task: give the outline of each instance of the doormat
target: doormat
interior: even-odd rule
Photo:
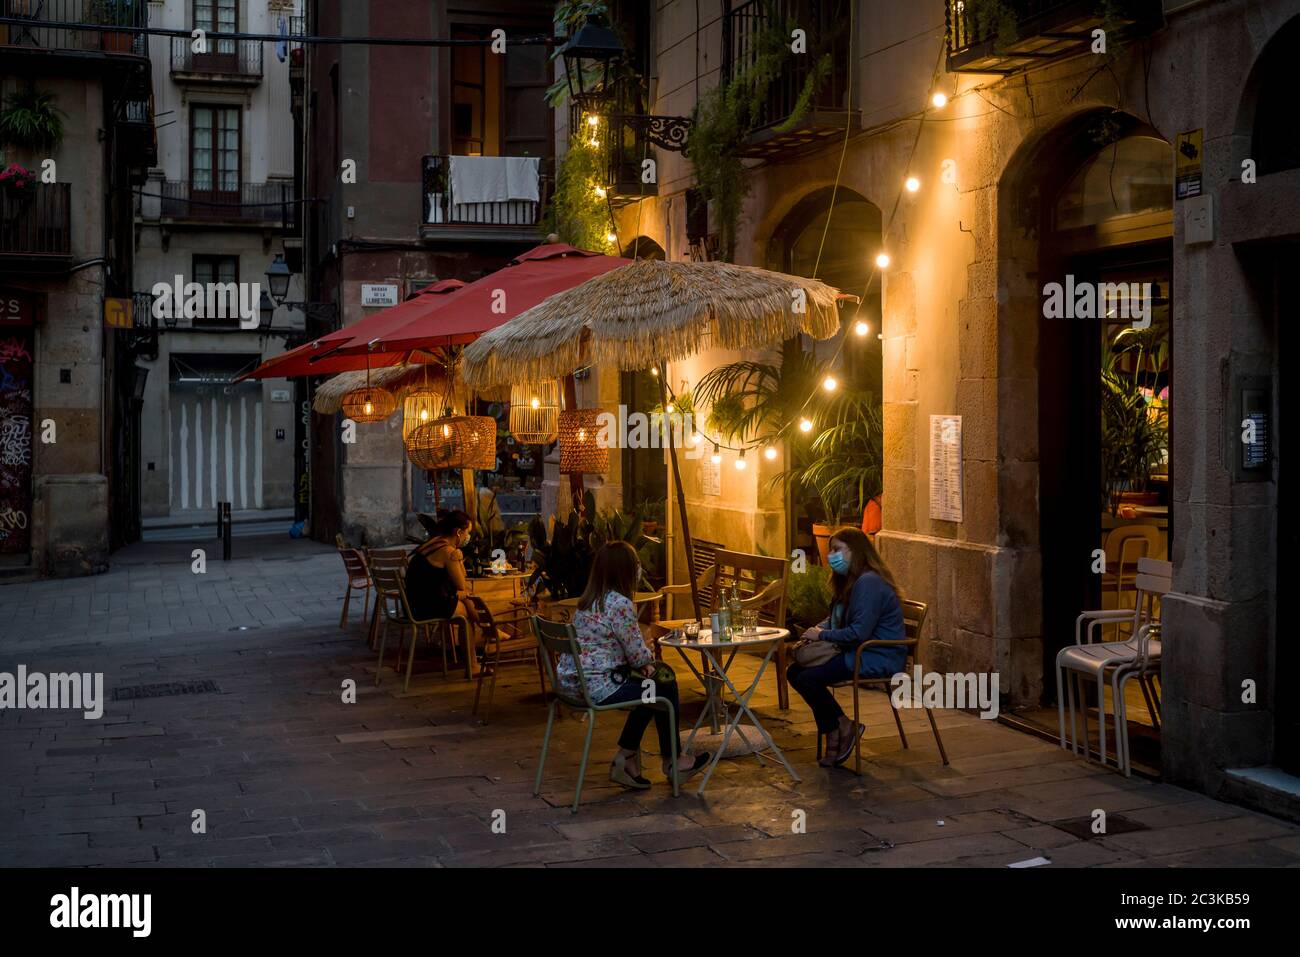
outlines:
[[[119,701],[146,698],[213,693],[221,693],[221,689],[211,680],[206,679],[197,681],[171,682],[121,687],[113,689],[112,700]]]
[[[1093,832],[1094,818],[1090,816],[1051,822],[1052,826],[1064,831],[1081,840],[1089,840],[1095,838],[1146,830],[1148,826],[1127,818],[1120,814],[1110,814],[1105,817],[1105,830],[1102,834]]]

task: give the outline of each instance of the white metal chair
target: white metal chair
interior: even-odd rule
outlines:
[[[1138,562],[1143,558],[1155,558],[1161,549],[1160,531],[1153,525],[1133,524],[1116,527],[1108,534],[1104,543],[1105,567],[1102,578],[1102,594],[1113,589],[1116,609],[1125,609],[1125,590],[1133,584]]]
[[[1136,584],[1135,608],[1083,611],[1076,621],[1075,645],[1062,648],[1056,658],[1058,712],[1061,747],[1066,748],[1065,715],[1067,699],[1070,715],[1070,747],[1078,755],[1079,749],[1074,697],[1075,679],[1086,677],[1095,681],[1098,699],[1099,736],[1099,758],[1104,767],[1107,762],[1105,700],[1106,677],[1111,676],[1117,694],[1122,685],[1119,678],[1139,676],[1145,694],[1150,698],[1146,681],[1149,657],[1147,625],[1156,621],[1156,601],[1168,591],[1172,572],[1172,564],[1141,557]],[[1116,766],[1123,771],[1127,765],[1127,730],[1123,705],[1117,696],[1115,700]],[[1129,636],[1123,641],[1096,641],[1095,637],[1105,625],[1129,626]],[[1080,685],[1080,707],[1083,714],[1083,756],[1088,756],[1088,727],[1084,688]],[[1155,660],[1159,660],[1158,645]]]
[[[1163,641],[1161,620],[1155,615],[1141,630],[1140,641],[1141,653],[1136,661],[1116,667],[1111,674],[1112,698],[1116,710],[1117,754],[1125,777],[1131,776],[1131,758],[1127,730],[1127,701],[1125,695],[1125,686],[1130,679],[1137,678],[1154,726],[1158,731],[1161,720],[1159,695],[1152,679],[1159,676]],[[1172,586],[1172,567],[1171,563],[1140,558],[1136,581],[1139,588],[1147,595],[1165,596]]]

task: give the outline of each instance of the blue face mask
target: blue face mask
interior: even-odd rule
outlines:
[[[850,559],[842,552],[836,552],[829,555],[828,564],[832,571],[838,574],[844,574],[850,569]]]

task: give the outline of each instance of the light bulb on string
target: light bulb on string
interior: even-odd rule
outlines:
[[[721,456],[718,443],[715,443],[713,452],[711,456],[711,463],[715,465],[720,464],[721,460]]]
[[[612,232],[608,232],[606,238],[607,242],[614,245],[617,241],[617,235]]]
[[[597,197],[601,199],[605,199],[607,195],[607,191],[605,187],[598,185],[594,187],[594,191]]]
[[[931,104],[936,109],[942,109],[948,104],[948,98],[946,94],[941,91],[935,91],[931,98]]]
[[[869,333],[870,327],[868,323],[859,319],[854,326],[854,331],[857,336],[864,337]]]
[[[908,192],[914,193],[919,191],[921,184],[919,179],[914,176],[909,176],[905,182],[905,187]]]
[[[741,449],[737,458],[734,463],[735,467],[738,471],[745,471],[747,464],[745,457],[745,450]]]
[[[877,268],[882,270],[888,268],[891,262],[891,258],[887,252],[881,250],[875,258],[875,264]]]
[[[666,412],[670,415],[675,412],[675,406],[673,403],[669,402],[666,407]]]
[[[659,371],[657,367],[652,367],[649,371],[652,377],[658,377]]]
[[[690,437],[689,441],[692,446],[698,446],[701,440],[701,434],[697,432],[693,432]]]
[[[770,461],[774,461],[778,456],[777,449],[773,446],[768,446],[764,451],[764,457]]]
[[[838,386],[838,382],[834,376],[826,375],[822,381],[822,386],[825,391],[830,392],[835,391]]]
[[[800,431],[806,433],[810,432],[812,430],[813,424],[807,417],[800,418],[799,427]]]

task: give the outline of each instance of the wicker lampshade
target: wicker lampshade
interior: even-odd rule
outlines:
[[[558,436],[558,426],[561,407],[559,389],[556,380],[550,379],[544,381],[519,383],[511,385],[509,421],[509,430],[519,442],[532,445],[543,445],[555,442]]]
[[[609,461],[609,450],[596,442],[599,430],[597,420],[602,411],[599,407],[562,411],[558,417],[561,474],[604,473],[608,471]]]
[[[429,388],[421,387],[409,392],[403,403],[403,443],[408,441],[412,432],[420,426],[431,422],[442,417],[446,402],[444,395]]]
[[[417,466],[426,469],[456,468],[493,469],[496,464],[496,420],[489,416],[448,416],[418,426],[411,432],[406,444],[409,459]]]
[[[372,386],[354,390],[343,396],[342,409],[345,416],[358,423],[368,423],[382,421],[392,414],[396,407],[396,399],[389,390],[379,387]]]

